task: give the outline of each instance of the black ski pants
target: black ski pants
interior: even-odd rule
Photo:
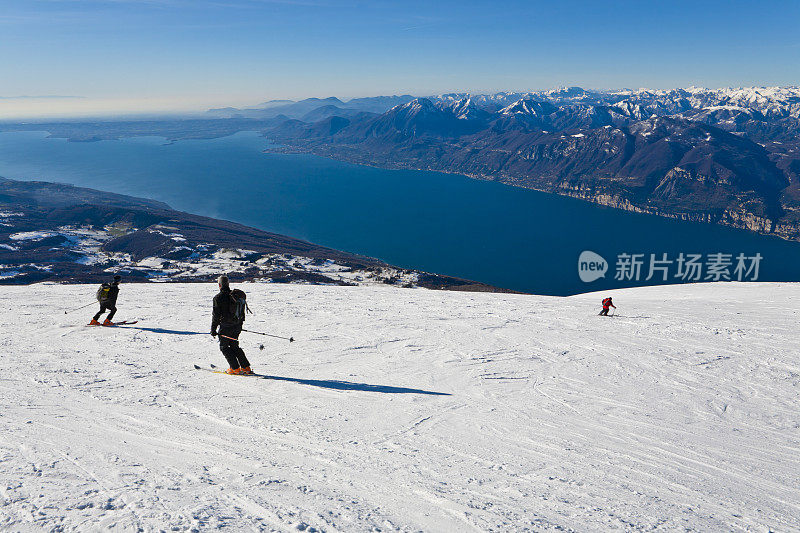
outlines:
[[[609,308],[603,308],[603,310],[598,314],[601,316],[608,316],[609,310]]]
[[[96,314],[93,319],[98,320],[102,314],[108,310],[110,310],[109,314],[106,318],[111,321],[113,317],[117,310],[117,309],[113,303],[100,303],[100,310]]]
[[[220,327],[218,333],[219,342],[221,351],[232,369],[245,368],[251,366],[238,342],[238,337],[241,332],[241,327]]]

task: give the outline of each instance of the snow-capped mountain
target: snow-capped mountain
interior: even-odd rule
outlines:
[[[549,115],[557,111],[556,107],[548,102],[531,99],[521,99],[501,109],[498,113],[505,115],[514,115],[535,116],[540,117]]]
[[[588,90],[578,87],[567,87],[550,90],[523,92],[504,92],[482,95],[471,95],[455,93],[430,98],[434,101],[450,102],[469,97],[478,105],[484,107],[494,104],[506,106],[521,100],[532,100],[545,101],[562,105],[570,103],[596,106],[601,105],[617,105],[621,103],[645,105],[657,107],[662,111],[658,114],[673,114],[692,109],[697,110],[708,107],[729,105],[757,111],[768,117],[800,116],[800,87],[791,86],[787,87],[762,87],[713,89],[693,87],[682,89],[662,90],[640,89],[633,90],[597,91]]]
[[[446,171],[577,197],[611,206],[697,221],[715,222],[798,240],[800,236],[800,87],[763,87],[757,88],[592,91],[574,87],[545,91],[475,95],[455,93],[416,99],[395,107],[380,116],[336,117],[337,123],[282,125],[271,129],[270,136],[287,147],[279,150],[310,152],[378,166]]]
[[[225,362],[208,332],[214,283],[121,285],[117,317],[140,320],[137,325],[117,328],[84,327],[94,309],[64,315],[62,310],[92,299],[96,286],[39,284],[0,291],[3,372],[0,399],[0,529],[7,531],[454,531],[800,531],[800,415],[796,405],[800,374],[797,357],[800,288],[797,284],[725,283],[615,290],[616,317],[596,317],[603,293],[564,298],[362,287],[242,284],[251,309],[245,328],[296,339],[294,343],[244,332],[240,341],[258,377],[228,376],[192,368]]]

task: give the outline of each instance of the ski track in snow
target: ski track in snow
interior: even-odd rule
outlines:
[[[605,531],[609,530],[800,531],[800,329],[800,284],[725,283],[631,289],[613,292],[620,316],[598,317],[600,293],[565,298],[384,288],[245,284],[254,313],[245,327],[296,338],[294,343],[243,333],[242,342],[255,370],[267,378],[226,376],[193,370],[192,364],[225,366],[215,341],[208,334],[214,284],[122,285],[117,317],[141,320],[138,324],[118,329],[84,327],[94,310],[62,313],[91,299],[95,286],[45,284],[4,288],[1,299],[0,450],[0,529],[15,531],[119,530],[342,531]]]

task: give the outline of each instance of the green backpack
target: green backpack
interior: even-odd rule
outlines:
[[[96,297],[98,302],[102,303],[108,300],[108,297],[111,286],[109,283],[103,283],[98,289],[96,293]]]

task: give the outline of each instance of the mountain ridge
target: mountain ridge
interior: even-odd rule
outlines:
[[[416,99],[396,105],[381,115],[340,116],[335,127],[327,127],[337,116],[305,125],[285,122],[272,128],[267,137],[283,146],[272,151],[300,151],[379,167],[442,171],[570,196],[612,207],[701,222],[717,223],[800,241],[800,87],[732,89],[701,89],[594,91],[573,87],[559,90],[486,95],[452,94]]]

